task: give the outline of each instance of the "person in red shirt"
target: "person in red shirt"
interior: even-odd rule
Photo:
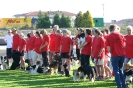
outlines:
[[[61,65],[62,61],[60,57],[60,44],[62,36],[62,31],[60,30],[56,30],[56,36],[55,49],[55,54],[59,56],[58,60],[59,58],[58,62],[59,64],[58,68],[58,72],[61,72]]]
[[[28,52],[30,61],[30,65],[33,65],[33,57],[34,51],[33,51],[36,38],[35,35],[35,30],[32,30],[31,33],[29,40],[28,44],[29,42],[28,47]]]
[[[18,50],[20,54],[21,67],[21,69],[25,70],[25,63],[24,58],[24,54],[26,51],[26,41],[24,37],[24,34],[22,33],[20,33],[20,40],[18,48]]]
[[[26,50],[25,59],[26,57],[25,62],[29,65],[30,65],[30,61],[28,51],[28,47],[29,43],[30,33],[27,34],[27,40],[26,38],[27,41],[26,46]]]
[[[92,43],[91,30],[90,29],[86,29],[85,32],[86,40],[85,38],[85,43],[83,43],[80,47],[82,48],[81,53],[81,66],[84,66],[85,64],[90,65],[90,61],[91,49]]]
[[[52,59],[55,52],[55,48],[56,38],[56,30],[60,29],[59,28],[59,26],[58,25],[54,25],[52,33],[50,35],[50,43],[49,47],[50,49],[49,62],[52,63]]]
[[[111,54],[111,61],[114,73],[115,78],[115,82],[116,82],[118,88],[127,88],[126,85],[125,78],[123,72],[123,67],[125,56],[125,48],[124,50],[125,46],[125,39],[122,34],[119,33],[117,27],[118,29],[118,26],[114,24],[113,24],[111,25],[110,25],[109,29],[111,33],[109,35],[107,38],[106,42],[108,50]]]
[[[61,54],[62,62],[62,66],[61,70],[64,74],[64,68],[63,66],[66,62],[69,68],[70,63],[70,59],[71,51],[72,41],[70,37],[68,35],[68,31],[69,30],[65,29],[61,32],[63,32],[63,36],[61,40],[60,50]],[[71,68],[67,69],[70,70],[70,69]]]
[[[95,46],[93,51],[94,59],[94,60],[98,73],[99,77],[98,75],[98,80],[105,80],[103,79],[104,71],[104,65],[105,51],[105,41],[103,37],[101,37],[101,32],[99,30],[95,30],[95,34],[96,38],[95,37],[95,41],[94,45],[95,43],[94,47]]]
[[[42,52],[43,61],[43,65],[46,67],[49,67],[48,54],[49,43],[50,39],[48,34],[46,30],[45,29],[40,32],[43,36],[43,39],[42,44],[40,48],[40,52]]]
[[[42,52],[41,53],[40,48],[42,44],[43,39],[42,36],[41,36],[39,31],[36,31],[36,35],[35,33],[36,37],[36,39],[34,44],[34,48],[33,61],[33,65],[35,65],[37,60],[37,59],[41,62],[42,62],[42,54],[41,56]],[[43,63],[41,63],[41,64],[42,64]]]
[[[13,38],[12,50],[12,54],[13,62],[10,68],[10,70],[14,70],[21,65],[18,63],[20,62],[20,58],[18,50],[19,42],[20,42],[20,38],[17,32],[17,29],[13,28],[12,29],[12,34],[14,35]]]
[[[127,34],[128,35],[124,36],[126,40],[126,44],[125,51],[126,56],[124,57],[126,57],[124,62],[127,63],[131,60],[131,64],[133,64],[133,53],[132,55],[133,47],[133,33],[132,35],[133,30],[132,26],[129,26],[126,28]]]
[[[112,73],[110,68],[111,66],[110,65],[111,63],[110,63],[110,57],[111,57],[110,53],[109,52],[107,48],[107,46],[105,42],[105,58],[104,58],[104,68],[105,68],[105,74],[106,74],[106,77],[105,77],[106,79],[110,79],[112,77]],[[102,32],[102,36],[103,36],[106,42],[106,40],[109,34],[109,30],[107,29],[101,31]],[[109,66],[108,65],[109,65]],[[109,67],[110,66],[110,67]]]

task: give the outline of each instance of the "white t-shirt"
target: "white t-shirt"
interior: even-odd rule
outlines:
[[[6,40],[7,44],[7,48],[12,48],[13,36],[14,35],[7,35],[3,38]]]

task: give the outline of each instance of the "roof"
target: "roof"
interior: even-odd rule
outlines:
[[[62,13],[67,16],[76,16],[76,14],[74,13],[69,12],[65,11],[42,11],[42,14],[48,13],[49,15],[53,15],[58,12],[58,13],[62,14]],[[40,11],[34,11],[32,12],[31,12],[23,14],[17,14],[13,16],[37,16],[39,12]]]

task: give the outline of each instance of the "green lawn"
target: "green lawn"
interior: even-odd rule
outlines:
[[[93,83],[92,83],[87,80],[84,82],[82,78],[80,82],[76,82],[74,83],[72,79],[72,75],[71,77],[65,77],[59,74],[58,75],[54,74],[56,75],[45,75],[41,74],[35,75],[31,75],[23,71],[19,70],[12,71],[8,70],[4,71],[0,71],[0,88],[74,88],[72,87],[79,88],[116,88],[115,83],[114,84],[113,79],[111,80],[100,81],[96,81]],[[72,71],[71,72],[72,74]]]

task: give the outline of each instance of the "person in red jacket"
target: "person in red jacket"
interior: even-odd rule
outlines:
[[[43,31],[42,29],[40,33],[43,35],[43,39],[42,44],[40,48],[40,52],[42,52],[43,62],[44,67],[48,67],[49,68],[48,54],[49,43],[50,39],[48,34],[46,30],[44,29]]]
[[[29,42],[28,47],[28,52],[30,61],[30,65],[33,65],[33,57],[34,51],[33,51],[36,38],[35,35],[35,31],[33,30],[32,29],[31,34],[29,40],[28,44]]]
[[[18,48],[18,50],[20,54],[21,67],[21,69],[25,70],[25,63],[24,58],[24,54],[26,51],[26,41],[24,37],[24,34],[22,33],[20,33],[20,40]]]
[[[34,48],[33,61],[33,65],[35,65],[37,60],[38,59],[41,63],[42,65],[42,54],[41,56],[42,52],[40,52],[40,48],[42,44],[43,39],[39,31],[36,31],[36,35],[35,33],[36,37],[36,39],[34,44]]]
[[[94,59],[94,60],[98,73],[99,77],[98,75],[98,80],[104,80],[104,65],[105,51],[105,41],[103,37],[101,37],[101,32],[99,30],[95,30],[95,34],[96,38],[95,37],[95,41],[94,45],[95,43],[94,47],[95,46],[93,51]]]
[[[86,37],[85,42],[86,43],[84,43],[79,47],[83,48],[81,52],[81,66],[84,66],[86,63],[86,65],[90,65],[90,61],[91,49],[92,43],[91,30],[90,29],[86,29],[85,32]]]
[[[11,66],[10,70],[14,70],[21,65],[18,63],[20,62],[20,58],[18,50],[19,42],[20,42],[20,38],[17,32],[17,29],[13,28],[12,29],[13,39],[12,50],[12,54],[13,62]]]
[[[60,29],[59,28],[59,26],[58,25],[54,25],[52,33],[50,35],[50,43],[49,47],[50,49],[49,62],[52,63],[52,59],[55,52],[55,48],[56,36],[56,30]]]
[[[63,66],[66,62],[68,66],[69,67],[70,63],[69,65],[70,59],[69,61],[71,53],[72,41],[70,37],[68,35],[68,31],[69,30],[65,29],[61,32],[63,32],[63,36],[61,40],[60,50],[61,54],[62,62],[62,66],[61,70],[64,74],[64,68]],[[69,70],[71,69],[67,69]]]
[[[126,85],[125,78],[123,72],[123,67],[125,56],[125,41],[126,41],[123,35],[119,33],[117,27],[118,29],[118,26],[114,24],[113,24],[111,25],[110,25],[109,29],[111,33],[109,35],[107,38],[106,43],[107,41],[107,46],[108,50],[111,54],[111,63],[113,68],[115,79],[116,85],[117,83],[117,88],[127,88]]]
[[[131,59],[131,64],[133,64],[133,53],[132,55],[133,49],[133,33],[132,35],[133,30],[132,26],[128,26],[126,29],[127,33],[128,34],[124,36],[126,40],[126,41],[125,54],[126,52],[125,61],[123,62],[128,63]]]

